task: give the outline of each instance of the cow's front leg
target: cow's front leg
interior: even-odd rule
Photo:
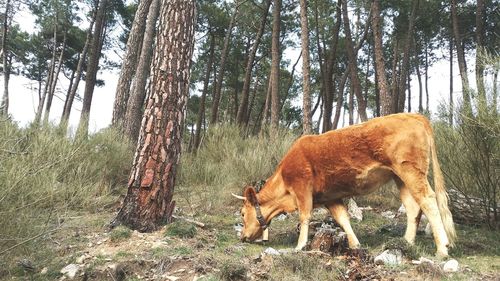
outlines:
[[[298,198],[297,203],[298,208],[299,212],[300,227],[300,231],[297,245],[295,249],[298,250],[302,250],[306,245],[308,241],[308,236],[309,224],[313,207],[312,200],[312,196],[306,196],[303,198]]]
[[[354,233],[350,224],[350,218],[347,209],[342,201],[343,200],[337,200],[325,206],[330,210],[332,216],[335,220],[343,229],[347,235],[349,246],[352,249],[356,249],[360,247],[360,244],[355,234]]]

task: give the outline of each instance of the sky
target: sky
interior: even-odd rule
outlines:
[[[38,101],[37,83],[21,76],[11,75],[9,86],[10,98],[9,112],[14,120],[21,126],[25,126],[34,119]],[[119,73],[119,69],[102,71],[98,72],[98,79],[105,80],[105,87],[95,87],[90,114],[89,131],[96,132],[110,125],[111,121],[115,92]],[[430,110],[435,115],[439,104],[448,104],[449,92],[449,60],[445,57],[432,65],[429,69],[429,80]],[[58,124],[61,116],[66,92],[69,82],[62,74],[58,81],[56,97],[54,99],[49,119],[53,124]],[[34,18],[29,12],[21,11],[14,19],[24,31],[30,32],[34,31]],[[75,100],[70,119],[70,128],[75,129],[78,124],[82,105],[81,100]],[[418,81],[415,75],[411,78],[412,112],[418,111]],[[461,98],[461,84],[456,57],[454,63],[454,97]],[[475,88],[474,61],[473,53],[468,59],[469,79],[472,88]],[[297,48],[285,50],[284,57],[294,62],[301,51]],[[84,81],[79,85],[79,95],[83,97]],[[108,51],[107,55],[113,56],[116,61],[119,55]],[[301,61],[296,70],[297,75],[301,75]],[[0,78],[0,89],[3,89],[4,78]],[[300,101],[295,101],[300,105]]]

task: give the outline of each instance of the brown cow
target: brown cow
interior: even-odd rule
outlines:
[[[299,211],[300,233],[296,249],[299,250],[306,246],[309,222],[313,208],[323,206],[329,209],[332,216],[345,231],[351,248],[359,248],[359,243],[351,227],[348,213],[341,199],[370,193],[393,179],[399,189],[401,199],[407,211],[407,228],[404,238],[410,243],[414,242],[416,231],[422,212],[427,216],[431,225],[437,249],[437,256],[448,256],[447,246],[451,246],[455,237],[455,232],[451,214],[448,208],[448,199],[436,153],[431,124],[424,116],[416,114],[395,114],[374,119],[358,125],[332,131],[319,135],[307,135],[300,138],[293,144],[258,195],[253,187],[246,187],[243,196],[235,196],[245,201],[241,212],[244,224],[240,240],[252,241],[261,236],[273,217],[283,212]],[[432,156],[435,192],[432,190],[427,178],[430,162]]]

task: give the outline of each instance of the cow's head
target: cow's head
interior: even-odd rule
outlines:
[[[242,220],[244,225],[241,234],[241,241],[253,241],[258,238],[261,237],[264,229],[268,227],[265,219],[262,214],[259,203],[257,197],[257,193],[253,187],[249,186],[245,188],[243,195],[245,196],[232,195],[239,199],[243,200],[244,203],[241,212]]]

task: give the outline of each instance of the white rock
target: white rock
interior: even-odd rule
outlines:
[[[271,255],[280,255],[280,252],[275,249],[271,247],[269,247],[264,250],[264,254]]]
[[[285,214],[282,214],[278,215],[275,219],[275,220],[282,221],[286,219],[287,219],[288,216]]]
[[[47,274],[48,270],[48,269],[49,268],[45,267],[40,271],[40,274],[44,275],[42,274]]]
[[[459,268],[459,264],[457,260],[453,259],[452,259],[448,261],[443,265],[443,271],[446,272],[457,272]]]
[[[399,250],[386,250],[381,254],[374,258],[375,265],[376,264],[382,265],[380,264],[389,265],[398,265],[402,263],[402,252]]]
[[[174,281],[175,281],[181,278],[174,276],[164,275],[161,277],[167,280]]]
[[[76,259],[76,263],[80,264],[85,263],[83,262],[91,257],[91,256],[86,253]]]
[[[348,212],[351,218],[353,218],[357,220],[358,221],[362,221],[363,217],[362,211],[358,206],[356,202],[351,198],[350,197],[348,204]]]
[[[71,279],[75,278],[75,277],[78,272],[80,268],[80,266],[75,264],[70,264],[66,266],[60,271],[60,272],[64,275]]]
[[[384,211],[386,212],[382,212],[381,215],[386,218],[391,219],[395,218],[395,214],[391,211]]]
[[[402,204],[399,209],[398,208],[397,215],[398,217],[404,214],[406,214],[406,210],[403,204]]]

